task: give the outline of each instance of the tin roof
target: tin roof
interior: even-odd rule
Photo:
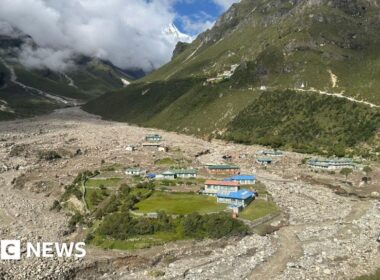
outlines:
[[[240,169],[240,167],[235,165],[210,165],[206,167],[209,169]]]
[[[237,175],[224,179],[224,181],[232,181],[249,180],[256,180],[256,176],[252,175]]]
[[[256,195],[252,192],[248,190],[244,189],[234,192],[232,192],[225,194],[227,193],[219,193],[218,192],[217,197],[222,198],[237,199],[241,200],[245,200],[255,196]]]
[[[237,182],[222,181],[214,180],[207,180],[205,183],[205,185],[212,185],[229,186],[234,187],[239,186],[239,183]]]
[[[197,170],[195,169],[172,169],[174,170],[169,170],[172,172],[176,174],[197,174]]]
[[[272,158],[264,157],[261,157],[257,158],[257,161],[264,162],[269,162],[273,161]]]

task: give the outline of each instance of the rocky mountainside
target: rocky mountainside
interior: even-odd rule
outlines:
[[[123,90],[103,96],[87,104],[84,108],[105,118],[130,122],[208,137],[218,137],[245,143],[256,143],[293,149],[298,151],[337,154],[342,155],[359,150],[365,154],[377,152],[376,140],[380,126],[379,108],[380,104],[380,6],[379,0],[293,0],[289,1],[275,0],[243,0],[230,8],[217,22],[213,28],[200,35],[190,44],[181,44],[177,46],[171,62]]]
[[[132,80],[142,75],[137,71],[126,71],[118,68],[108,62],[94,58],[78,55],[75,59],[75,65],[64,71],[51,70],[46,67],[41,67],[35,68],[26,66],[20,62],[20,56],[25,48],[37,49],[38,47],[31,37],[21,33],[12,35],[0,35],[0,120],[9,119],[17,117],[23,117],[47,112],[59,107],[73,105],[87,101],[92,98],[99,96],[105,92],[122,88]]]

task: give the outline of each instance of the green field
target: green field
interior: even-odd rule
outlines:
[[[261,199],[256,199],[258,200],[253,201],[243,212],[239,214],[239,217],[245,219],[250,220],[252,221],[263,217],[270,214],[274,214],[279,212],[279,210],[274,202],[270,201],[266,201]]]
[[[159,159],[154,162],[156,166],[157,165],[161,165],[174,166],[178,164],[178,163],[175,159],[169,158],[162,158],[164,159]]]
[[[216,202],[216,198],[194,194],[186,193],[175,193],[155,192],[152,196],[136,205],[138,212],[147,213],[151,212],[164,211],[169,214],[179,215],[182,214],[189,214],[194,212],[203,213],[209,213],[222,211],[226,209],[226,204],[219,204]]]
[[[113,178],[101,179],[91,178],[93,179],[88,179],[86,183],[86,187],[99,187],[102,185],[106,187],[110,187],[115,188],[113,187],[118,187],[122,179],[120,178],[115,177]]]

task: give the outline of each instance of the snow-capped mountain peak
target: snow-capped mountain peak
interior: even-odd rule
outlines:
[[[185,34],[178,30],[178,29],[174,24],[170,24],[163,32],[165,36],[166,36],[170,39],[177,42],[181,41],[182,42],[190,43],[192,42],[194,38],[192,36]]]

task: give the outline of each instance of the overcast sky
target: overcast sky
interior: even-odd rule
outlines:
[[[219,15],[229,8],[231,4],[238,0],[0,0],[0,33],[7,34],[12,32],[8,24],[17,28],[31,36],[41,48],[35,49],[25,46],[20,56],[21,62],[28,66],[40,68],[45,67],[55,70],[63,71],[71,65],[71,60],[74,54],[82,54],[97,57],[108,60],[121,68],[141,68],[148,71],[158,67],[170,60],[173,49],[176,43],[176,39],[165,34],[164,30],[173,22],[184,33],[195,36],[206,29],[211,27]]]

